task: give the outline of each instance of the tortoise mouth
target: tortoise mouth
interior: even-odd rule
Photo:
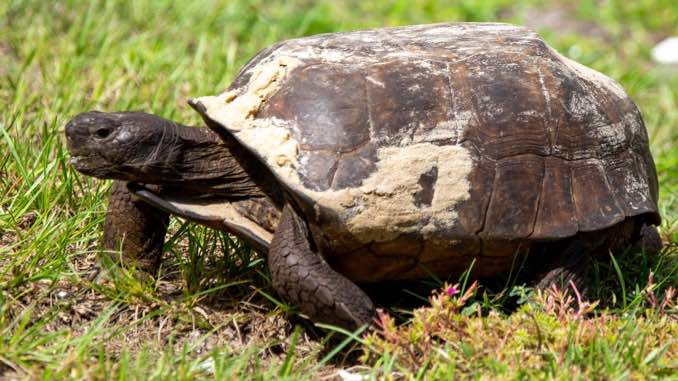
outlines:
[[[86,154],[78,154],[71,156],[70,163],[77,171],[85,175],[103,179],[111,179],[127,181],[132,181],[136,179],[131,172],[125,170],[125,168],[111,164],[98,155]]]
[[[78,171],[82,173],[87,175],[96,176],[96,174],[100,172],[100,167],[92,164],[91,156],[86,155],[74,155],[76,156],[71,156],[70,160],[70,164]]]
[[[88,169],[93,167],[89,161],[86,155],[75,155],[77,156],[72,156],[70,159],[70,164],[74,167],[79,171],[87,170]]]

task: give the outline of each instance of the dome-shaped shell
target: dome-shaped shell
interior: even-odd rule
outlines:
[[[228,90],[217,96],[196,99],[206,119],[217,123],[268,164],[274,174],[300,200],[312,225],[319,229],[334,249],[401,242],[417,242],[416,255],[425,255],[424,242],[462,240],[473,237],[485,240],[551,240],[608,227],[628,217],[646,214],[651,221],[657,221],[657,179],[640,113],[619,85],[607,77],[559,55],[531,30],[504,24],[439,24],[322,35],[286,41],[260,52],[242,70]]]

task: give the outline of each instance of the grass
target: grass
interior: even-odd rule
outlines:
[[[384,379],[572,379],[678,379],[678,330],[676,298],[667,291],[678,284],[678,69],[653,64],[649,50],[660,38],[678,34],[678,5],[672,0],[551,2],[476,1],[266,2],[261,0],[142,2],[11,1],[0,2],[0,309],[0,378],[57,379],[303,379],[336,378],[340,369]],[[199,117],[184,104],[188,97],[219,92],[227,86],[241,65],[259,49],[281,39],[311,34],[369,27],[443,21],[490,21],[494,20],[533,25],[558,51],[619,80],[643,112],[660,178],[661,232],[667,246],[660,256],[631,253],[615,261],[594,266],[596,307],[556,289],[540,293],[519,285],[495,293],[467,285],[459,295],[433,294],[427,307],[415,311],[411,323],[395,326],[390,315],[411,316],[397,311],[382,316],[383,329],[366,336],[313,328],[274,294],[263,259],[232,238],[181,221],[173,220],[160,281],[147,283],[120,269],[104,284],[91,283],[109,183],[81,176],[69,166],[61,130],[67,119],[84,110],[144,110],[189,124],[200,124]]]

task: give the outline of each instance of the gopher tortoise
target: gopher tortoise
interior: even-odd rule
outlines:
[[[372,321],[374,304],[357,284],[460,274],[472,264],[472,275],[477,278],[505,277],[519,258],[525,258],[538,287],[572,282],[583,290],[586,286],[585,269],[595,255],[620,252],[639,241],[660,222],[657,206],[658,183],[647,135],[639,110],[616,81],[558,54],[530,29],[504,24],[457,24],[411,26],[319,35],[280,42],[262,51],[249,61],[224,93],[188,100],[209,128],[189,127],[142,112],[85,112],[66,125],[67,142],[75,168],[86,175],[115,180],[105,223],[104,248],[122,250],[122,257],[149,272],[157,270],[170,213],[235,235],[268,257],[274,289],[313,320],[353,328]]]

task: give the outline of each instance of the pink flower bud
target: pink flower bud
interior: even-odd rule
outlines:
[[[452,287],[448,287],[446,290],[447,295],[451,297],[459,293],[459,289],[455,286],[450,286]]]

